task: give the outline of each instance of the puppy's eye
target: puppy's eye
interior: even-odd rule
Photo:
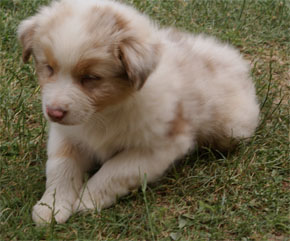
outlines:
[[[54,74],[54,70],[52,66],[48,65],[46,65],[46,68],[50,77],[51,76]]]
[[[97,81],[101,79],[101,77],[96,75],[84,75],[80,78],[83,80],[96,80]]]
[[[96,75],[84,75],[82,76],[81,76],[80,80],[82,84],[92,83],[97,82],[101,80],[101,77]]]

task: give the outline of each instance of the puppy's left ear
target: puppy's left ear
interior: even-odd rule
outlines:
[[[157,44],[149,43],[145,40],[139,39],[133,36],[122,40],[119,47],[120,53],[120,58],[122,62],[128,77],[132,84],[137,90],[141,89],[149,75],[153,72],[159,60],[159,45]]]
[[[35,32],[36,25],[36,21],[34,17],[32,17],[28,19],[21,22],[18,28],[17,35],[18,33],[18,39],[19,39],[21,44],[22,44],[23,49],[22,54],[22,58],[24,62],[24,63],[28,62],[30,56],[32,52],[33,37]]]

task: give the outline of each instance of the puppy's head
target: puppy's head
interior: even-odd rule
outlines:
[[[153,37],[153,28],[148,20],[129,7],[114,2],[93,0],[91,1],[63,0],[59,2],[53,2],[51,6],[42,8],[38,14],[22,22],[18,30],[18,35],[23,48],[23,59],[26,63],[32,53],[34,58],[38,77],[42,92],[42,98],[44,115],[50,120],[65,125],[74,125],[81,124],[89,120],[94,113],[99,112],[114,105],[120,104],[135,92],[142,88],[146,80],[157,64],[158,56],[158,48]]]

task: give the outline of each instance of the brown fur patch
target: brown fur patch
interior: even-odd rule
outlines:
[[[168,134],[169,137],[174,137],[180,134],[185,131],[185,127],[187,124],[187,122],[184,117],[182,104],[180,103],[179,102],[176,108],[175,118],[170,122],[170,128]]]

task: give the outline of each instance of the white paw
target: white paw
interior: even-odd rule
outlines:
[[[50,204],[46,203],[41,200],[37,202],[37,204],[33,207],[32,214],[32,218],[34,222],[38,225],[42,225],[50,223],[53,217],[57,223],[63,223],[70,217],[72,213],[71,206],[64,202],[62,203],[58,203],[54,205],[51,202]]]

